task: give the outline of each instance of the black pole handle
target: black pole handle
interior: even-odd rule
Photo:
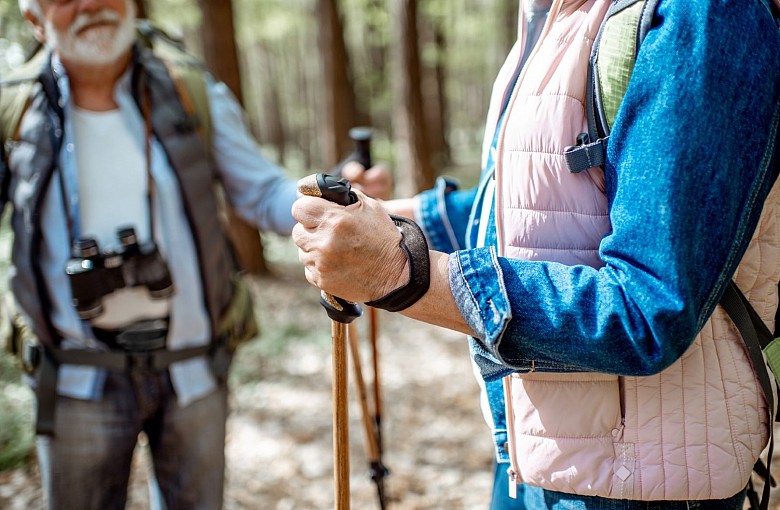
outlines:
[[[319,197],[343,206],[349,205],[358,201],[357,196],[352,190],[348,180],[322,173],[318,173],[299,179],[297,186],[298,192],[304,195]],[[346,324],[350,323],[362,315],[362,309],[358,304],[329,294],[322,290],[320,300],[321,304],[330,318],[335,321]]]
[[[355,160],[363,166],[367,170],[372,166],[372,162],[370,146],[372,137],[372,131],[370,127],[354,127],[349,130],[349,135],[355,146]]]

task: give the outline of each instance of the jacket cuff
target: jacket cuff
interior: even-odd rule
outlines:
[[[419,194],[414,213],[415,222],[420,226],[427,239],[431,249],[445,253],[451,253],[461,248],[447,213],[447,207],[446,194],[458,189],[457,181],[444,177],[439,177],[432,189]]]
[[[449,280],[452,293],[464,319],[491,354],[498,358],[497,346],[512,316],[511,306],[503,280],[503,275],[494,246],[455,252],[449,259]]]

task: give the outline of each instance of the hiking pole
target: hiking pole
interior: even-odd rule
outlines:
[[[347,325],[362,314],[360,306],[355,303],[336,297],[321,290],[320,302],[331,320],[333,359],[333,431],[335,510],[350,510],[349,472],[349,451],[348,402],[346,332]],[[304,195],[320,197],[344,206],[354,203],[358,201],[347,180],[320,173],[305,177],[298,181],[298,191]]]
[[[372,367],[374,378],[373,382],[374,404],[374,416],[378,448],[379,446],[380,456],[383,449],[382,443],[381,424],[382,406],[380,376],[378,359],[379,359],[377,339],[378,332],[376,307],[368,307],[369,317],[369,336],[371,344],[372,354]],[[356,159],[366,170],[372,166],[372,161],[370,149],[370,144],[372,136],[372,132],[370,128],[364,127],[356,127],[349,130],[349,135],[355,144],[355,151]]]
[[[371,477],[376,484],[380,508],[384,510],[386,506],[383,479],[390,473],[382,462],[381,403],[377,335],[377,313],[375,308],[368,306],[369,316],[369,335],[372,352],[374,420],[373,428],[368,422],[368,405],[362,407],[364,425],[366,429],[366,445]],[[367,127],[355,127],[349,130],[349,135],[355,145],[354,157],[367,171],[372,165],[370,146],[373,131]],[[353,360],[356,364],[356,377],[358,384],[363,385],[362,374],[358,357],[359,353],[357,340],[353,341],[353,335],[356,339],[357,327],[350,325],[350,344],[353,354]],[[365,402],[365,389],[363,386],[362,393],[361,400]]]
[[[380,509],[385,510],[386,506],[383,478],[386,471],[381,461],[378,440],[368,407],[367,394],[362,369],[358,333],[355,322],[348,324],[348,337],[351,357],[353,362],[356,388],[358,393],[365,438],[366,454],[369,461],[371,478],[376,485]]]

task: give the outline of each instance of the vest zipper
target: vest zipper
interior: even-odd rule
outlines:
[[[508,488],[510,498],[516,499],[517,495],[517,485],[523,481],[519,473],[514,435],[514,416],[512,403],[511,382],[511,375],[507,375],[502,379],[504,392],[506,413],[507,431],[507,443],[508,453],[510,460],[510,466],[508,470],[509,479]]]
[[[504,120],[499,127],[500,130],[496,147],[496,156],[494,177],[496,181],[495,213],[498,256],[504,256],[504,243],[501,198],[501,174],[500,170],[502,160],[501,155],[503,151],[504,141],[510,112],[518,94],[518,89],[534,56],[538,53],[538,49],[549,32],[552,25],[560,12],[564,0],[553,0],[543,28],[529,56],[524,59],[525,47],[520,56],[520,62],[525,61],[510,93],[505,112],[499,114],[504,116]],[[519,26],[524,26],[526,21],[525,10],[521,8],[519,14]],[[522,44],[527,45],[526,30],[524,30]]]
[[[552,24],[560,12],[563,0],[554,0],[547,15],[547,19],[540,35],[524,64],[516,81],[510,97],[507,103],[504,121],[501,123],[499,137],[496,146],[496,157],[494,178],[496,179],[495,205],[497,246],[499,256],[504,256],[505,251],[504,246],[501,193],[501,166],[504,141],[510,111],[518,94],[518,89],[531,62],[549,31]],[[517,453],[514,436],[514,416],[511,391],[511,375],[503,377],[503,384],[507,425],[507,441],[508,455],[510,459],[510,466],[508,471],[509,479],[509,496],[515,500],[517,494],[517,485],[523,482],[518,468]],[[524,9],[520,8],[520,23],[525,23],[525,16]],[[524,31],[523,38],[527,37]],[[523,59],[522,53],[519,58]]]

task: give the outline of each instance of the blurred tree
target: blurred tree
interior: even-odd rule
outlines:
[[[392,75],[394,104],[393,123],[396,163],[397,188],[401,196],[408,196],[430,188],[434,185],[435,175],[431,160],[420,85],[421,77],[417,22],[417,0],[393,0],[391,4],[391,14],[394,35],[391,46],[392,58]]]
[[[136,5],[137,17],[141,19],[148,19],[148,12],[146,8],[146,4],[145,0],[133,0]]]
[[[321,132],[323,137],[322,148],[325,167],[330,168],[346,156],[352,149],[348,134],[349,129],[359,122],[354,91],[349,66],[349,59],[344,38],[344,30],[337,0],[317,0],[316,13],[319,20],[318,43],[322,68],[324,119]]]
[[[233,20],[232,2],[224,0],[197,0],[203,15],[202,19],[209,22],[201,24],[204,58],[209,69],[230,88],[238,99],[242,102],[241,83]],[[252,274],[265,274],[269,272],[265,259],[259,233],[257,229],[238,217],[231,208],[227,206],[227,221],[229,228],[229,234],[236,250],[239,262],[246,271]]]
[[[284,164],[286,149],[288,143],[285,124],[282,114],[281,107],[282,106],[279,80],[266,80],[262,87],[262,92],[259,100],[262,105],[262,120],[264,127],[266,141],[276,148],[279,162]],[[257,81],[263,81],[264,77],[277,75],[278,61],[269,49],[267,44],[257,42],[254,43],[256,59],[259,65],[255,67],[265,72],[257,73]]]
[[[449,165],[451,157],[449,144],[446,135],[448,131],[448,116],[445,86],[446,80],[446,67],[447,45],[445,9],[440,6],[448,0],[427,1],[423,6],[421,29],[422,86],[423,108],[431,155],[436,171]]]
[[[505,24],[504,29],[505,33],[504,44],[504,52],[508,54],[517,39],[518,31],[518,16],[519,2],[516,0],[500,0],[504,4],[503,8]]]
[[[347,128],[334,127],[325,112],[343,112],[346,107],[326,106],[326,61],[319,52],[332,46],[321,44],[326,2],[336,5],[333,32],[342,34],[347,60],[341,59],[343,83],[350,82],[355,96],[345,101],[356,109],[354,118],[347,112],[344,126],[370,121],[375,131],[373,150],[377,159],[389,160],[400,176],[400,185],[411,167],[399,159],[401,149],[395,147],[396,131],[401,128],[397,86],[399,69],[390,56],[399,42],[397,24],[391,19],[401,6],[397,0],[235,0],[228,2],[197,0],[134,0],[153,22],[184,41],[188,49],[208,62],[218,76],[229,82],[230,76],[221,68],[232,60],[222,45],[231,42],[238,55],[242,81],[229,84],[246,108],[253,133],[270,158],[283,164],[294,178],[318,169],[325,169],[349,149],[348,140],[334,150],[335,141],[325,142]],[[437,172],[460,173],[459,166],[473,167],[478,160],[491,82],[516,35],[517,0],[419,0],[419,25],[415,52],[420,52],[418,86],[421,90],[430,165]],[[31,38],[18,13],[17,0],[0,0],[0,73],[18,63]],[[216,28],[222,22],[217,9],[228,10],[234,9],[235,41]],[[220,34],[209,40],[201,34],[211,29]]]

